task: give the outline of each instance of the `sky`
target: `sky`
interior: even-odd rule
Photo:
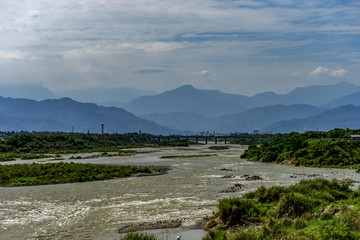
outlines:
[[[130,87],[136,89],[160,92],[176,88],[186,84],[202,89],[216,89],[224,92],[251,95],[267,91],[286,93],[300,86],[332,84],[344,81],[360,85],[360,0],[311,0],[307,1],[287,0],[185,0],[181,1],[167,0],[66,0],[59,1],[46,0],[0,0],[0,84],[39,84],[53,91],[102,87],[111,88]]]

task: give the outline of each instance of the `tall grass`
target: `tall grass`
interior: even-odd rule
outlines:
[[[303,180],[295,184],[288,187],[276,187],[268,188],[260,187],[256,191],[248,193],[241,198],[235,198],[223,199],[219,201],[218,211],[214,214],[214,218],[218,218],[221,221],[207,235],[204,240],[244,240],[262,239],[266,240],[279,239],[328,239],[351,240],[360,239],[360,188],[357,190],[351,190],[349,182],[341,182],[336,180],[316,179],[311,180]]]

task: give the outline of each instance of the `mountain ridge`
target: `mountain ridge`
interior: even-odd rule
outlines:
[[[304,104],[318,106],[324,106],[328,103],[333,100],[356,92],[360,92],[360,86],[351,83],[343,82],[331,85],[313,85],[305,87],[299,87],[286,94],[277,94],[273,92],[269,92],[259,93],[253,96],[247,96],[235,94],[224,93],[217,90],[205,90],[197,89],[190,85],[186,85],[152,96],[143,96],[123,105],[123,108],[138,115],[154,114],[155,113],[164,114],[174,112],[189,112],[198,113],[207,117],[217,117],[224,115],[240,113],[253,108],[279,104],[287,105]]]
[[[307,118],[299,119],[294,119],[285,121],[281,121],[268,126],[262,129],[263,131],[280,132],[280,133],[294,131],[300,132],[311,131],[327,131],[336,128],[343,128],[360,129],[360,123],[359,121],[360,117],[360,107],[352,105],[345,105],[318,114]]]
[[[63,131],[70,132],[74,126],[76,131],[81,132],[88,132],[100,133],[100,124],[105,124],[105,128],[106,132],[111,133],[120,132],[118,133],[133,132],[139,131],[158,134],[167,134],[174,133],[174,131],[153,122],[142,119],[123,109],[112,107],[105,107],[90,103],[80,103],[69,98],[53,99],[40,101],[25,99],[17,99],[0,97],[0,114],[3,118],[7,116],[10,119],[33,119],[26,128],[31,130],[31,123],[44,121],[47,122],[52,121],[57,122],[55,131]],[[40,130],[40,129],[33,126],[33,129]],[[15,128],[14,130],[25,130]],[[2,128],[6,128],[3,123]],[[45,130],[51,130],[47,128]]]
[[[90,103],[81,103],[67,97],[37,101],[24,98],[8,98],[0,97],[0,115],[3,120],[3,126],[17,123],[19,127],[30,129],[23,122],[30,122],[38,130],[43,123],[45,129],[49,129],[52,120],[56,130],[69,131],[75,126],[76,131],[84,131],[99,132],[100,124],[105,124],[109,132],[137,131],[164,134],[178,132],[190,131],[197,132],[201,131],[232,132],[251,132],[256,129],[266,131],[281,131],[282,124],[287,124],[295,129],[299,129],[292,120],[302,124],[300,120],[315,116],[328,110],[324,106],[328,106],[351,102],[358,98],[360,103],[360,86],[345,82],[332,85],[315,85],[297,88],[286,94],[277,94],[273,92],[260,93],[250,97],[242,95],[224,93],[218,90],[203,90],[187,85],[152,96],[143,96],[125,104],[125,108],[107,107]],[[291,102],[315,102],[316,106],[311,104],[297,103]],[[327,116],[330,121],[335,121],[333,117]],[[141,116],[147,120],[137,117],[134,113]],[[351,122],[353,116],[348,115]],[[289,127],[282,128],[291,131]],[[4,118],[13,119],[8,121]],[[336,122],[343,124],[340,120]],[[310,127],[300,129],[310,129]]]

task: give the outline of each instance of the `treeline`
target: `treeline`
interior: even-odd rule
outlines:
[[[22,132],[20,133],[6,135],[4,139],[0,141],[0,161],[13,160],[16,158],[28,159],[32,158],[47,157],[40,154],[58,154],[82,152],[115,152],[120,150],[118,149],[133,147],[143,147],[149,145],[158,146],[157,137],[152,135],[143,133],[141,134],[136,133],[120,134],[103,134],[105,135],[93,134],[51,133],[47,132],[37,133]],[[183,146],[187,146],[187,142],[182,140],[173,140],[169,142],[160,142],[160,145],[164,145],[168,144],[174,146],[180,145]]]
[[[136,173],[151,173],[151,170],[147,167],[122,166],[104,165],[90,164],[68,163],[59,162],[61,163],[30,164],[0,165],[0,186],[34,185],[45,184],[65,183],[80,182],[100,180],[126,177]]]
[[[231,140],[231,143],[237,144],[250,145],[256,144],[256,145],[268,143],[266,144],[272,144],[282,140],[282,139],[287,137],[289,134],[284,134],[280,133],[274,134],[266,134],[268,133],[261,134],[256,134],[242,133],[229,136],[236,136],[237,140]],[[353,135],[360,134],[360,130],[345,129],[341,129],[337,128],[328,132],[318,131],[311,131],[300,134],[306,138],[315,139],[330,139],[349,138]],[[290,133],[291,135],[295,133]]]
[[[220,200],[218,210],[207,224],[209,231],[208,235],[202,240],[257,240],[288,239],[344,239],[351,240],[360,239],[360,214],[359,210],[360,204],[359,200],[360,190],[351,190],[349,182],[339,182],[335,180],[316,179],[312,180],[303,180],[296,184],[288,187],[275,186],[270,188],[261,187],[254,192],[247,193],[243,198],[232,198]]]
[[[272,162],[281,163],[285,161],[291,161],[294,165],[299,165],[321,167],[342,167],[347,166],[360,167],[360,141],[355,141],[350,139],[351,135],[355,134],[359,134],[359,130],[341,129],[335,129],[328,132],[318,132],[296,133],[284,134],[276,141],[267,141],[258,146],[254,144],[249,146],[249,148],[240,157],[255,161]]]

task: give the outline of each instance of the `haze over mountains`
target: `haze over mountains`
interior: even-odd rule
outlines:
[[[339,127],[360,128],[359,114],[360,96],[360,86],[344,82],[333,85],[300,87],[287,94],[276,94],[272,92],[261,93],[250,97],[242,95],[224,93],[214,90],[201,90],[188,85],[158,94],[151,92],[131,91],[131,89],[90,89],[78,90],[66,93],[86,102],[102,103],[107,106],[112,105],[117,107],[105,107],[94,104],[78,102],[62,96],[38,85],[17,86],[11,85],[0,85],[0,118],[1,123],[0,130],[7,131],[15,130],[38,131],[71,131],[73,126],[77,132],[100,132],[100,124],[105,124],[105,132],[136,132],[140,130],[144,132],[159,134],[184,133],[205,131],[221,133],[238,132],[251,132],[256,129],[265,132],[281,132],[319,130],[327,130]],[[122,100],[134,98],[138,94],[149,94],[153,96],[142,96],[127,103]],[[28,99],[43,100],[36,101]]]
[[[123,104],[138,98],[145,95],[154,95],[157,93],[150,91],[143,91],[130,88],[86,88],[88,89],[68,90],[57,91],[57,94],[63,97],[68,97],[81,102],[90,102],[95,103],[106,106],[122,106]]]
[[[263,131],[268,131],[284,133],[293,131],[300,132],[319,130],[326,131],[336,128],[341,128],[360,129],[360,122],[359,124],[360,117],[360,107],[352,105],[346,105],[333,109],[329,110],[313,116],[305,118],[278,122],[263,128]]]
[[[288,105],[295,104],[305,104],[317,106],[322,106],[335,99],[358,92],[360,92],[360,86],[344,82],[334,85],[299,87],[287,94],[276,94],[272,92],[261,93],[250,97],[241,95],[223,93],[219,91],[209,90],[200,90],[188,85],[183,86],[176,89],[153,96],[144,96],[130,102],[124,106],[125,109],[138,115],[154,113],[189,112],[199,113],[205,116],[212,117],[220,116],[226,114],[232,114],[239,113],[252,108],[280,104]]]
[[[19,98],[23,98],[41,101],[42,100],[49,99],[60,98],[60,96],[53,92],[37,84],[25,84],[21,85],[15,84],[1,84],[0,87],[0,96],[4,97]]]
[[[83,132],[100,133],[101,129],[101,124],[105,124],[105,132],[112,133],[136,132],[140,131],[156,134],[169,134],[175,132],[157,124],[138,117],[122,109],[111,107],[104,107],[89,103],[80,103],[68,98],[55,99],[39,101],[24,99],[4,98],[0,96],[0,110],[1,130],[4,131],[59,131],[69,132],[73,130],[77,132]]]

